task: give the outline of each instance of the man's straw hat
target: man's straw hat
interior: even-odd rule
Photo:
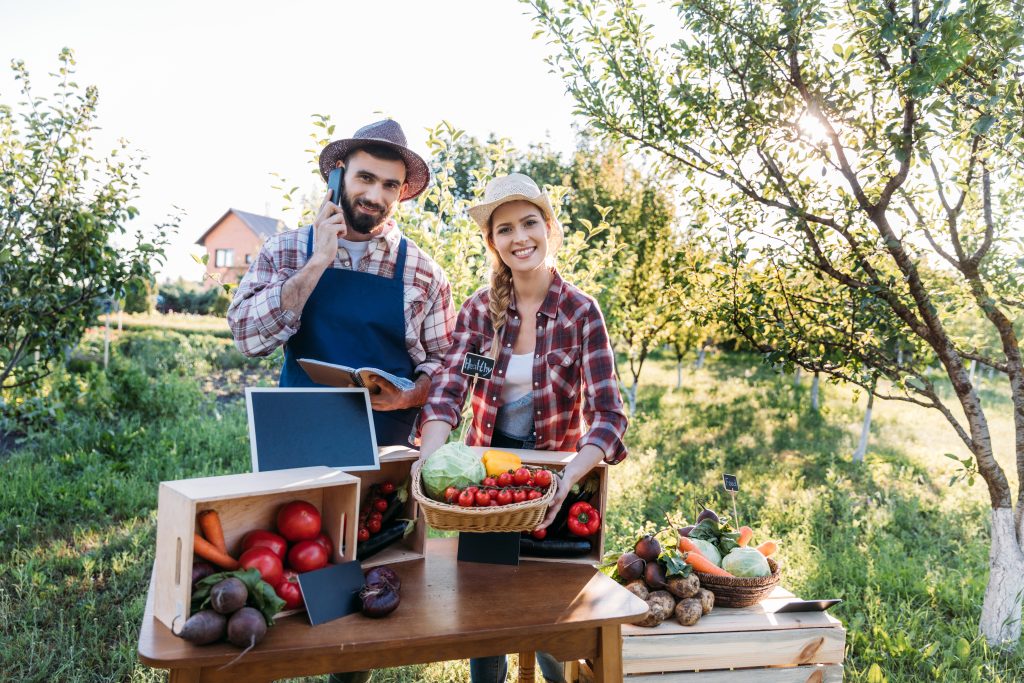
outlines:
[[[406,179],[407,187],[399,201],[404,201],[416,197],[427,187],[430,177],[428,165],[422,158],[408,147],[406,136],[397,122],[389,119],[372,123],[357,130],[353,137],[332,142],[323,149],[319,158],[319,167],[325,181],[338,161],[344,159],[351,150],[371,144],[379,144],[389,147],[401,155],[406,168]]]
[[[494,211],[504,203],[520,200],[525,200],[539,207],[550,221],[552,229],[549,238],[549,253],[555,253],[563,241],[563,231],[549,198],[537,185],[533,180],[524,174],[513,173],[492,179],[485,188],[483,202],[468,209],[468,213],[480,227],[486,236],[490,228],[489,222]]]

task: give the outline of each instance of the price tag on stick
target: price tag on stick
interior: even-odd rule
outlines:
[[[725,490],[729,492],[732,498],[733,510],[733,526],[738,528],[739,523],[736,506],[736,495],[739,490],[738,477],[733,474],[723,474],[723,483]]]

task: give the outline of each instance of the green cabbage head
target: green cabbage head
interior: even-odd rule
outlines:
[[[696,538],[690,537],[690,541],[693,542],[704,556],[704,557],[717,566],[721,566],[722,560],[721,554],[715,545],[711,542]]]
[[[733,550],[722,559],[721,565],[723,569],[737,577],[749,578],[770,576],[771,571],[766,557],[755,548],[741,547]]]
[[[433,500],[444,501],[444,492],[447,487],[454,486],[461,489],[471,485],[478,484],[486,477],[486,471],[480,456],[463,443],[449,443],[442,446],[428,457],[421,470],[421,478],[427,493]]]

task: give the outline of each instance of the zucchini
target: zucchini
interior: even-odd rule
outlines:
[[[374,535],[364,542],[357,543],[356,552],[356,559],[360,561],[364,560],[381,551],[404,536],[406,529],[409,524],[409,520],[399,520],[398,522]]]
[[[559,557],[576,557],[588,554],[592,548],[591,541],[584,539],[571,540],[557,539],[549,539],[539,540],[526,535],[520,538],[520,555],[525,555],[554,558]]]

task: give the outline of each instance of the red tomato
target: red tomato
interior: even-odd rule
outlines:
[[[487,505],[488,506],[499,506],[499,504],[495,499],[491,498],[489,498]]]
[[[276,586],[282,577],[283,568],[281,559],[270,549],[263,547],[257,547],[246,551],[239,557],[239,564],[242,569],[254,568],[258,570],[262,579],[272,586]]]
[[[333,544],[329,537],[325,533],[321,532],[313,541],[321,545],[329,557],[333,554]]]
[[[370,531],[365,527],[360,527],[357,533],[357,541],[362,542],[370,539]]]
[[[366,527],[371,534],[375,534],[379,532],[382,526],[382,521],[379,519],[370,519],[367,523]]]
[[[476,505],[481,506],[485,506],[489,504],[490,498],[489,494],[484,490],[478,490],[475,494],[475,501]]]
[[[492,488],[487,490],[487,493],[489,497],[493,500],[497,498],[498,493],[498,489],[494,488]]]
[[[527,494],[525,490],[516,490],[513,494],[513,499],[515,503],[523,502],[527,500]]]
[[[513,482],[518,486],[526,485],[531,477],[530,471],[526,467],[521,467],[516,470],[513,476]]]
[[[513,484],[513,475],[509,472],[502,472],[497,479],[497,485],[503,487],[509,486]]]
[[[300,587],[297,580],[297,574],[293,571],[284,571],[281,581],[275,586],[275,591],[279,597],[285,601],[285,610],[299,609],[303,604],[303,600]]]
[[[379,488],[382,494],[387,495],[395,491],[395,483],[388,481],[380,483]]]
[[[289,551],[288,556],[289,566],[295,571],[300,573],[317,570],[326,566],[328,558],[327,554],[323,547],[315,541],[309,540],[297,542]]]
[[[551,484],[552,480],[552,476],[550,470],[541,470],[535,471],[534,478],[536,485],[545,488]]]
[[[511,490],[503,489],[498,492],[496,499],[499,505],[507,505],[513,502],[513,494]]]
[[[547,533],[547,528],[543,529],[536,529],[531,532],[531,536],[536,539],[541,540],[545,538]]]
[[[481,484],[485,487],[493,487],[497,486],[497,480],[493,477],[486,477]]]
[[[465,507],[473,507],[475,499],[475,494],[468,489],[466,489],[459,494],[458,501],[458,505]]]
[[[479,486],[471,486],[465,489],[473,494],[474,494],[479,490]]]
[[[382,513],[375,511],[374,511],[369,514],[368,518],[369,520],[373,520],[375,519],[381,522],[383,517]]]
[[[243,537],[242,544],[242,548],[243,552],[255,547],[263,547],[272,551],[283,561],[287,551],[287,541],[281,536],[275,533],[264,530],[254,530],[249,532]]]
[[[314,505],[304,501],[293,501],[283,506],[278,512],[277,521],[278,530],[283,537],[289,541],[293,542],[315,538],[321,531],[321,520],[320,513]]]
[[[456,503],[460,492],[459,488],[452,486],[448,486],[445,491],[444,496],[445,501],[451,504]]]
[[[536,489],[531,489],[527,494],[527,500],[534,500],[542,497],[542,493]]]
[[[387,510],[388,506],[388,502],[383,499],[376,499],[373,503],[373,508],[377,511],[382,513]]]

